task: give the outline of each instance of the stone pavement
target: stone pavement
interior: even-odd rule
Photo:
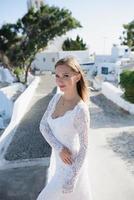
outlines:
[[[30,103],[30,106],[27,112],[21,121],[14,137],[10,145],[9,146],[5,155],[6,160],[12,160],[37,158],[50,156],[51,150],[49,145],[44,140],[42,135],[39,130],[39,123],[44,112],[50,99],[51,99],[56,88],[54,88],[55,84],[54,79],[51,75],[47,75],[45,76],[41,76],[41,82],[40,82],[38,87],[35,92],[35,94]]]
[[[93,200],[134,200],[134,174],[132,173],[134,170],[134,157],[133,153],[134,139],[134,116],[130,115],[105,98],[103,95],[97,92],[91,92],[91,102],[89,107],[91,119],[91,125],[89,137],[89,172],[91,183],[91,187],[93,195]],[[22,120],[10,145],[9,146],[5,155],[6,160],[8,160],[4,167],[0,171],[0,200],[36,200],[37,196],[44,186],[47,178],[47,172],[51,150],[49,146],[45,141],[39,131],[39,122],[50,99],[55,91],[55,83],[53,77],[49,75],[41,77],[41,81],[37,89],[26,114]]]
[[[56,91],[55,83],[53,75],[41,75],[41,80],[37,88],[27,111],[27,112],[21,121],[11,142],[6,152],[5,157],[7,161],[4,168],[0,170],[0,200],[35,200],[38,194],[44,186],[46,181],[47,171],[49,163],[49,159],[45,163],[45,159],[49,157],[51,153],[51,149],[49,145],[45,141],[42,135],[39,130],[39,123],[48,103]],[[44,161],[43,161],[38,158],[43,158],[44,156]],[[37,157],[39,161],[36,162]],[[32,163],[30,167],[29,163]],[[33,161],[35,160],[34,164]]]
[[[133,116],[127,113],[114,104],[109,100],[106,99],[102,94],[98,93],[92,93],[91,96],[90,110],[91,118],[91,126],[89,140],[89,169],[90,177],[94,200],[134,200],[134,114]]]
[[[1,170],[0,171],[0,200],[34,200],[37,198],[38,194],[42,189],[45,185],[46,177],[47,167],[43,166],[31,166],[29,167],[24,167]]]

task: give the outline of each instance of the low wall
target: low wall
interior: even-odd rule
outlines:
[[[7,119],[11,118],[12,113],[13,109],[13,102],[9,99],[7,97],[3,92],[4,91],[0,91],[0,115],[2,115],[2,118]]]
[[[4,113],[4,118],[7,119],[11,118],[13,110],[13,102],[12,97],[16,94],[18,93],[16,92],[23,92],[25,90],[25,86],[21,83],[13,83],[12,85],[5,87],[1,88],[0,91],[0,114],[4,112],[5,114]]]
[[[24,115],[29,104],[32,98],[36,88],[38,85],[40,78],[38,77],[36,77],[32,82],[26,89],[18,98],[15,102],[14,104],[13,111],[10,123],[9,124],[0,138],[0,159],[4,159],[3,158],[4,153],[8,146],[14,134],[18,124]]]
[[[134,114],[134,104],[130,103],[122,98],[121,96],[123,93],[124,92],[120,89],[116,87],[110,83],[106,82],[103,82],[102,85],[102,94],[112,101],[120,107],[127,111],[131,114]]]
[[[2,91],[10,100],[14,94],[16,94],[17,91],[22,91],[22,93],[25,89],[25,86],[21,83],[12,83],[12,84],[6,87],[1,88],[0,91]]]
[[[11,122],[19,122],[21,118],[22,118],[26,111],[26,107],[27,108],[30,101],[33,96],[35,90],[38,85],[40,78],[38,77],[36,77],[28,87],[19,97],[15,102],[14,105],[13,112],[11,120]]]

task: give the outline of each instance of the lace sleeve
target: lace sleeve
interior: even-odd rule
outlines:
[[[69,178],[68,176],[68,180],[66,180],[64,185],[63,186],[63,193],[73,192],[72,191],[74,190],[80,170],[82,166],[85,159],[86,153],[87,153],[88,143],[88,138],[89,126],[90,120],[88,108],[79,108],[78,111],[75,116],[74,121],[74,126],[76,129],[78,133],[80,144],[80,148],[78,152],[73,161],[72,165],[70,165],[72,170],[72,174],[70,174]]]
[[[49,125],[47,121],[47,118],[52,108],[56,97],[55,98],[56,94],[55,94],[50,101],[46,110],[40,122],[40,123],[39,127],[40,131],[45,139],[49,144],[50,146],[54,148],[58,151],[60,152],[63,147],[63,146],[57,139],[53,134]]]

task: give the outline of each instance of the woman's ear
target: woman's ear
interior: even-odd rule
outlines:
[[[77,74],[76,77],[76,82],[78,82],[81,78],[81,74]]]

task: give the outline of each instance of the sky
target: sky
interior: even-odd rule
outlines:
[[[83,27],[74,30],[68,33],[68,36],[74,39],[76,38],[76,35],[80,34],[79,35],[87,45],[89,48],[90,53],[96,52],[98,54],[111,54],[111,49],[113,44],[120,44],[119,38],[122,34],[123,28],[123,24],[126,24],[134,20],[134,0],[129,0],[125,1],[121,0],[85,0],[81,1],[75,0],[46,0],[45,2],[50,5],[54,5],[63,8],[67,8],[72,12],[72,16],[79,20],[82,26]],[[8,22],[9,23],[13,23],[17,21],[17,19],[22,17],[27,11],[27,0],[0,0],[1,3],[0,8],[0,27],[4,23]]]

